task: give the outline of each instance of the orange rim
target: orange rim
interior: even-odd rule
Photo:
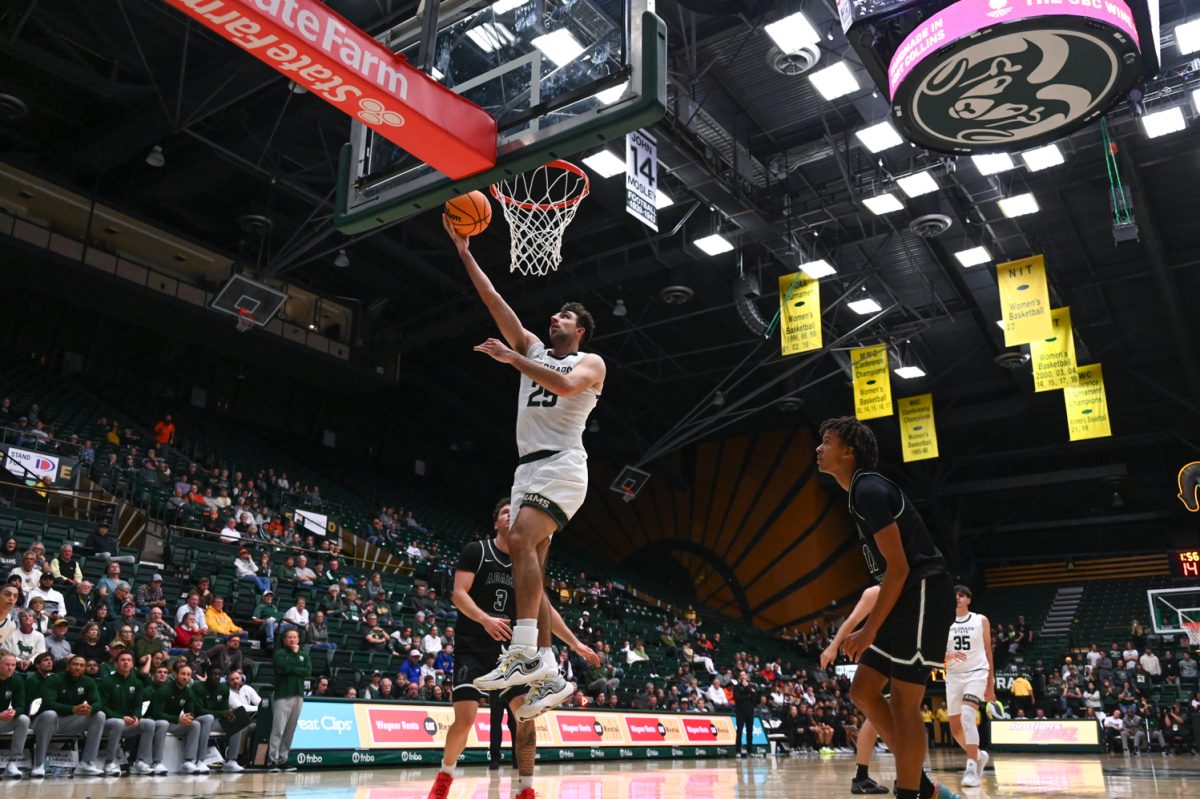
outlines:
[[[524,201],[505,195],[499,188],[499,184],[492,184],[489,188],[490,192],[494,198],[502,202],[527,210],[546,211],[562,209],[574,206],[587,196],[590,190],[590,182],[583,169],[569,162],[562,160],[554,160],[545,164],[543,168],[554,168],[569,172],[582,179],[583,183],[582,191],[576,196],[565,200],[552,203],[535,203],[528,201]]]

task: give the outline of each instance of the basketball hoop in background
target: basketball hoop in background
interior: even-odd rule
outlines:
[[[1200,647],[1200,621],[1186,621],[1182,624],[1192,647]]]
[[[236,328],[238,332],[246,332],[255,327],[255,320],[253,314],[249,311],[243,308],[239,308],[237,312]]]
[[[554,160],[529,172],[503,179],[490,187],[491,194],[500,202],[504,216],[510,227],[510,270],[527,275],[543,276],[560,266],[563,235],[578,209],[579,203],[589,194],[590,184],[587,175],[580,167],[562,160]]]

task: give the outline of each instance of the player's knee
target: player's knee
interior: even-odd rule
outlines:
[[[850,697],[855,704],[861,707],[870,705],[875,706],[883,697],[874,686],[868,686],[858,680],[851,684]]]

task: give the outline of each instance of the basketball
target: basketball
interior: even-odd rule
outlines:
[[[482,191],[472,191],[466,194],[452,199],[445,204],[445,213],[455,231],[460,235],[467,237],[478,235],[486,229],[491,221],[492,211],[490,202]]]

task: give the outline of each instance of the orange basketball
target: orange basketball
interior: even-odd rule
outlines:
[[[489,225],[492,215],[491,205],[484,193],[480,191],[472,191],[466,194],[452,199],[445,204],[445,213],[455,231],[465,237],[475,236],[483,232]]]

